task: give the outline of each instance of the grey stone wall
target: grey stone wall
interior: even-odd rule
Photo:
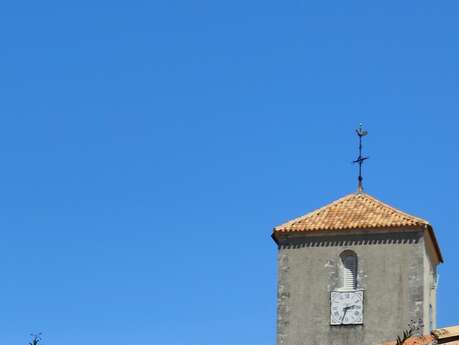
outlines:
[[[425,249],[423,231],[396,231],[372,230],[372,232],[356,231],[351,233],[322,235],[284,234],[279,240],[278,263],[278,302],[277,345],[373,345],[393,339],[408,326],[410,320],[424,320],[426,307],[425,295]],[[364,289],[364,325],[330,326],[330,292],[340,287],[339,261],[341,251],[352,249],[358,256],[358,288]]]

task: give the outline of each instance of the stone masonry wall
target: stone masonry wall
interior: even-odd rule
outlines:
[[[282,237],[279,244],[278,261],[278,302],[277,345],[372,345],[393,339],[413,320],[424,319],[424,240],[422,231],[408,231],[377,232],[373,230],[371,234],[361,231],[356,233],[308,236],[297,234]],[[330,326],[330,291],[340,287],[339,270],[340,253],[348,249],[353,250],[358,256],[358,288],[364,289],[364,324],[353,326]]]

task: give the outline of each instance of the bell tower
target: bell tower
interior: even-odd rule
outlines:
[[[358,190],[319,209],[274,228],[272,235],[278,249],[277,345],[375,345],[395,338],[414,321],[419,328],[419,333],[427,334],[436,327],[436,300],[437,266],[444,261],[432,227],[426,220],[405,213],[363,192],[361,170],[362,158],[360,145],[359,166],[359,186]],[[367,133],[360,131],[359,138],[361,144],[361,137]]]

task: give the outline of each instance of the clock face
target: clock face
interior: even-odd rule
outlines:
[[[344,325],[363,324],[363,291],[331,291],[331,317],[330,321],[331,325]]]

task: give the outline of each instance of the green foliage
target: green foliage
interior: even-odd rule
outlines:
[[[413,334],[413,333],[412,329],[406,329],[408,330],[404,330],[402,336],[397,336],[397,339],[396,344],[399,345],[403,345],[407,339],[411,337]]]
[[[404,330],[401,336],[397,336],[396,343],[398,345],[402,345],[404,344],[406,340],[415,335],[419,332],[423,325],[421,320],[420,319],[417,323],[413,320],[411,320],[410,324],[409,324],[407,329]]]

